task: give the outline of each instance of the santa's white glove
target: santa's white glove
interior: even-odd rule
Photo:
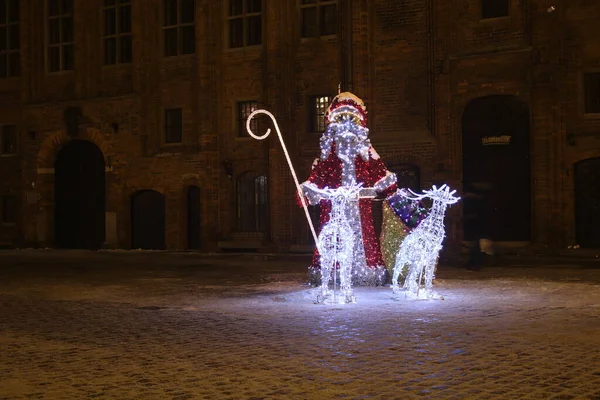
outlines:
[[[359,196],[362,198],[375,198],[377,194],[377,192],[375,188],[362,188],[361,190],[360,188],[360,192]]]

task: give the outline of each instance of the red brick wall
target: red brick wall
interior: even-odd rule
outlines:
[[[600,48],[596,42],[600,4],[583,1],[560,2],[511,0],[510,18],[480,21],[479,1],[435,2],[431,0],[351,0],[352,58],[341,60],[346,36],[300,40],[298,12],[293,2],[265,1],[263,46],[231,50],[225,47],[224,3],[197,0],[197,54],[167,59],[161,57],[161,0],[133,3],[134,62],[128,66],[102,67],[100,1],[76,1],[77,70],[48,76],[45,72],[43,14],[27,8],[34,0],[24,0],[21,23],[38,28],[22,30],[22,79],[0,81],[0,123],[18,121],[21,127],[19,157],[0,161],[1,190],[15,190],[25,196],[24,186],[36,182],[41,202],[23,206],[23,224],[18,227],[0,227],[0,237],[17,242],[52,244],[53,176],[47,171],[63,141],[62,110],[69,105],[79,105],[92,124],[88,134],[96,140],[113,168],[107,172],[107,211],[117,212],[119,247],[130,246],[129,198],[138,189],[156,189],[167,196],[167,245],[171,248],[185,247],[185,188],[192,183],[202,189],[204,243],[207,249],[216,249],[216,241],[231,238],[236,229],[234,180],[246,170],[269,173],[271,220],[270,237],[278,249],[307,242],[307,229],[302,212],[293,201],[294,186],[276,135],[263,142],[237,137],[235,101],[257,100],[276,115],[301,181],[307,176],[311,162],[318,154],[318,135],[308,133],[307,97],[317,94],[335,93],[343,71],[351,67],[349,87],[367,103],[373,145],[388,165],[407,162],[420,166],[423,186],[444,181],[460,189],[462,177],[460,117],[467,102],[478,97],[496,94],[514,94],[528,103],[531,114],[533,231],[536,244],[566,245],[574,240],[573,163],[582,159],[600,156],[598,137],[600,118],[582,115],[582,71],[600,69]],[[162,108],[183,107],[185,125],[182,146],[163,145]],[[447,224],[452,242],[461,241],[461,206],[449,210]],[[233,177],[228,179],[222,162],[231,161]],[[567,134],[574,134],[576,145],[567,146]],[[552,4],[558,8],[551,14],[545,10]],[[26,131],[38,132],[34,139]],[[119,123],[118,133],[110,126]]]
[[[21,177],[25,167],[22,156],[26,143],[24,140],[19,140],[17,147],[17,154],[0,154],[0,207],[2,202],[1,197],[7,195],[16,196],[19,205],[17,211],[17,222],[13,224],[5,224],[0,221],[0,246],[10,245],[14,242],[19,241],[22,236],[23,221],[25,218],[22,205],[26,200],[27,189],[24,188],[25,183]],[[0,125],[16,125],[21,132],[24,128],[21,119],[21,110],[15,102],[11,101],[10,94],[15,92],[10,92],[0,98]],[[12,84],[18,83],[13,80]]]

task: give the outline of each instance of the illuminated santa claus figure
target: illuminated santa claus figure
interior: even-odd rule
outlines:
[[[331,203],[318,189],[333,189],[345,186],[362,185],[361,198],[347,203],[346,215],[354,231],[353,239],[352,270],[352,284],[357,285],[381,285],[387,281],[388,274],[383,262],[378,240],[375,233],[372,212],[372,199],[376,196],[383,198],[397,191],[396,175],[388,171],[371,144],[368,135],[366,107],[361,99],[349,92],[337,94],[324,116],[328,125],[320,140],[321,154],[314,162],[308,180],[300,185],[310,205],[320,204],[320,226],[323,227],[329,220],[331,209]],[[312,264],[309,269],[311,283],[318,284],[321,270],[319,252],[315,250]]]

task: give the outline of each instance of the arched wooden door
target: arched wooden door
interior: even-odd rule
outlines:
[[[581,161],[575,164],[575,210],[576,236],[577,244],[584,248],[593,248],[600,249],[600,231],[597,226],[600,226],[600,158],[594,158]]]
[[[104,157],[101,150],[91,142],[83,140],[73,140],[65,145],[57,154],[55,164],[55,245],[59,248],[86,249],[98,249],[102,247],[105,239],[105,204],[106,200],[105,187],[105,168]]]
[[[475,99],[466,106],[462,116],[463,184],[463,191],[482,191],[488,199],[492,215],[489,222],[491,239],[498,241],[530,241],[531,223],[530,162],[530,126],[528,105],[515,96],[498,95]],[[475,240],[476,220],[465,219],[463,226],[465,240]]]
[[[142,190],[133,194],[131,198],[131,247],[134,249],[149,249],[158,250],[165,249],[165,235],[166,221],[165,198],[161,193],[153,190]]]
[[[200,188],[196,186],[189,186],[187,190],[187,245],[188,249],[201,249],[201,207]]]

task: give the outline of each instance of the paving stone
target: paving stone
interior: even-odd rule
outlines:
[[[0,255],[0,399],[360,399],[471,399],[600,399],[600,269],[550,268],[540,265],[498,267],[474,274],[442,265],[435,288],[446,300],[413,301],[393,296],[389,288],[356,288],[357,304],[344,305],[314,305],[311,291],[303,283],[304,259],[260,260],[160,254],[75,254],[67,252],[10,252]]]

